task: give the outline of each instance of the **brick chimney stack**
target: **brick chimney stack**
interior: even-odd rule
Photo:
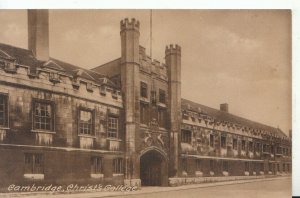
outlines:
[[[229,106],[227,103],[222,103],[224,104],[220,104],[220,110],[224,112],[227,112],[228,114]]]
[[[49,59],[49,17],[48,10],[28,10],[28,49],[31,50],[37,59],[45,61]]]

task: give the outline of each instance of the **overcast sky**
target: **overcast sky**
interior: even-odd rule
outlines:
[[[291,127],[291,12],[286,10],[167,10],[153,10],[153,57],[164,63],[164,52],[165,46],[172,43],[182,46],[182,97],[215,108],[219,108],[219,104],[227,102],[231,113],[275,127],[279,126],[286,134]],[[141,22],[140,44],[147,48],[149,54],[150,39],[149,26],[149,10],[50,10],[50,56],[86,68],[91,68],[120,57],[120,43],[119,24],[121,19],[135,17]],[[20,47],[27,48],[27,18],[25,10],[0,10],[0,42],[14,45]]]

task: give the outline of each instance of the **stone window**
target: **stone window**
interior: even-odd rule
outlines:
[[[149,121],[149,105],[144,103],[141,103],[140,108],[140,121],[143,125],[144,124],[148,125]]]
[[[274,145],[271,145],[270,147],[270,151],[273,155],[274,153]]]
[[[188,167],[187,160],[188,159],[184,158],[182,160],[182,165],[183,171],[187,172],[188,171]]]
[[[237,144],[238,146],[237,142],[237,139],[235,137],[233,140],[233,149],[236,150],[237,150]]]
[[[221,136],[221,146],[222,148],[226,148],[226,136]]]
[[[228,162],[226,161],[222,161],[222,170],[228,172]]]
[[[260,143],[256,143],[256,152],[260,152],[261,148],[259,147],[261,147]]]
[[[214,147],[215,143],[215,138],[213,134],[210,134],[210,147]]]
[[[166,128],[166,109],[162,108],[158,108],[158,122],[160,127],[165,128]]]
[[[190,130],[181,130],[181,142],[185,143],[189,143],[190,144],[191,143],[192,133]]]
[[[101,157],[97,157],[93,156],[95,157],[91,157],[91,173],[94,174],[98,174],[102,173],[102,159]]]
[[[251,140],[249,143],[249,151],[252,152],[253,150],[253,142]]]
[[[33,127],[35,130],[39,130],[54,131],[54,103],[50,101],[34,100],[33,103]]]
[[[34,153],[25,153],[25,174],[43,174],[44,171],[43,156],[42,154]]]
[[[79,133],[82,134],[89,135],[93,135],[93,114],[92,110],[84,109],[86,110],[80,110],[79,115]]]
[[[1,94],[0,92],[0,127],[7,127],[8,125],[8,96],[4,94]]]
[[[277,163],[277,171],[280,172],[281,172],[280,169],[280,165],[281,164]]]
[[[166,102],[166,92],[163,90],[159,89],[159,102],[165,104]]]
[[[123,159],[121,158],[115,158],[117,159],[113,159],[113,171],[114,171],[113,173],[119,174],[123,173]]]
[[[214,160],[210,160],[210,171],[214,171],[214,168],[215,164]]]
[[[243,140],[242,141],[241,149],[244,151],[246,150],[246,142],[247,141]]]
[[[250,166],[249,162],[245,162],[245,171],[249,172]]]
[[[277,149],[276,153],[278,154],[282,154],[282,147],[278,146]]]
[[[267,144],[263,144],[263,152],[268,152],[268,145]]]
[[[119,127],[118,123],[118,119],[117,117],[109,116],[108,119],[108,124],[107,122],[108,130],[107,135],[108,137],[117,138],[118,136],[118,127]]]
[[[141,97],[146,98],[148,97],[147,91],[148,92],[147,84],[145,82],[141,82],[140,85],[140,93]]]
[[[202,160],[200,159],[196,159],[196,170],[198,171],[202,171]]]

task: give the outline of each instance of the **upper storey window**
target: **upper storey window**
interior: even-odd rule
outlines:
[[[117,138],[118,136],[118,118],[116,117],[109,116],[108,119],[108,137]]]
[[[191,131],[187,130],[182,130],[181,133],[181,142],[186,143],[191,143],[192,133]]]
[[[79,117],[79,132],[80,134],[91,135],[93,134],[93,114],[91,110],[80,110]]]
[[[166,92],[163,90],[159,89],[159,102],[165,104],[166,102]]]
[[[7,95],[1,94],[0,95],[0,125],[1,127],[5,127],[8,126],[8,99]]]
[[[226,136],[221,136],[221,146],[222,148],[226,148]]]
[[[140,93],[141,97],[146,98],[148,97],[147,91],[148,92],[147,84],[143,82],[141,82],[140,85]]]
[[[54,103],[49,101],[34,100],[33,103],[33,125],[34,129],[39,130],[54,131]]]

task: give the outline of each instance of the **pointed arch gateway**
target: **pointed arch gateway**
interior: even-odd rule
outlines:
[[[140,156],[140,177],[142,186],[167,186],[168,184],[168,161],[166,153],[157,148],[153,147],[152,147],[143,151]]]

